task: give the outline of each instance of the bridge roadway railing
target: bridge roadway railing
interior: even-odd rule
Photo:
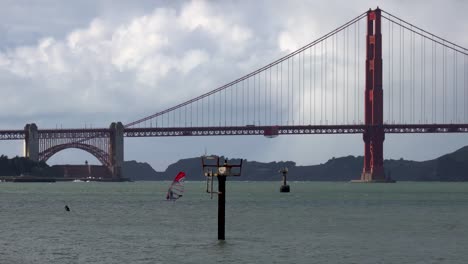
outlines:
[[[141,128],[125,128],[124,133],[124,137],[161,137],[184,136],[218,136],[241,135],[261,135],[273,137],[279,135],[320,134],[356,134],[363,133],[367,130],[365,125],[298,125],[294,126],[259,126],[205,127],[163,127]],[[417,133],[468,133],[468,124],[385,124],[382,126],[385,133],[394,134]],[[38,130],[39,139],[79,139],[84,140],[94,138],[108,138],[111,131],[107,128],[92,128],[88,129],[46,129]],[[0,140],[25,140],[25,134],[24,130],[0,130]]]
[[[307,125],[301,126],[253,126],[231,127],[197,127],[163,128],[125,128],[124,137],[155,137],[178,136],[191,136],[246,135],[263,135],[267,136],[309,134],[363,134],[366,130],[366,125],[323,125],[319,126],[315,125],[311,126]],[[468,133],[468,124],[429,124],[425,125],[421,124],[386,124],[382,126],[385,133],[395,134],[414,133]]]
[[[24,140],[25,138],[25,134],[26,134],[24,130],[0,130],[0,140]]]
[[[38,130],[38,135],[40,139],[75,139],[98,138],[108,138],[111,131],[107,128],[94,128],[92,129],[44,129]],[[0,140],[24,140],[26,135],[26,130],[0,130]]]

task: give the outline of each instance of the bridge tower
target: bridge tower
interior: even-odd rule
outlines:
[[[120,122],[116,122],[118,123],[113,122],[110,126],[109,156],[110,162],[110,167],[111,173],[113,178],[122,178],[122,168],[124,160],[124,125]]]
[[[26,157],[33,161],[39,161],[39,137],[37,124],[33,123],[31,124],[26,124],[25,129],[24,127],[25,132],[24,149],[24,157]]]
[[[363,171],[361,177],[361,181],[367,182],[371,182],[375,181],[380,182],[386,180],[383,165],[383,144],[385,137],[383,126],[383,98],[382,79],[383,75],[382,62],[382,46],[381,23],[381,10],[378,8],[367,12],[367,34],[366,38],[365,95],[364,101],[365,105],[365,121],[366,129],[363,135],[365,145],[364,156],[364,162]]]

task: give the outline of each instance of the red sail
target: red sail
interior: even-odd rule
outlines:
[[[176,177],[175,176],[174,182],[177,182],[184,178],[185,178],[185,173],[183,172],[179,172]]]
[[[179,172],[175,178],[170,186],[166,195],[166,199],[169,200],[176,200],[183,196],[184,189],[184,185],[185,173],[183,172]]]

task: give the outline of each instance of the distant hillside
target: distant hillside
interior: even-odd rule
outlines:
[[[151,166],[147,163],[138,162],[133,160],[134,161],[125,161],[123,167],[123,175],[125,175],[125,177],[129,177],[133,180],[167,180],[167,178],[164,178],[164,173],[155,171]]]
[[[24,175],[42,177],[62,177],[58,171],[53,168],[49,166],[44,162],[36,162],[32,161],[27,158],[17,156],[12,158],[8,158],[8,156],[2,155],[0,157],[0,176],[17,176]]]
[[[348,181],[354,179],[359,179],[362,170],[363,160],[363,156],[346,156],[348,157],[332,158],[323,164],[308,166],[298,166],[292,161],[264,163],[260,162],[244,160],[244,163],[241,177],[231,177],[230,180],[273,181],[279,181],[281,177],[278,171],[283,167],[288,167],[289,171],[288,176],[289,180],[309,181]],[[384,160],[384,166],[387,174],[390,174],[392,178],[398,181],[468,181],[468,145],[454,152],[432,160],[419,162],[400,159],[398,160]],[[156,172],[148,163],[141,163],[134,161],[127,161],[124,165],[124,175],[134,180],[171,180],[180,171],[185,171],[187,174],[187,180],[204,180],[200,157],[183,159],[171,165],[163,172]]]

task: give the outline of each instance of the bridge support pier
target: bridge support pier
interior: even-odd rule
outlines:
[[[124,125],[120,122],[116,122],[118,123],[113,122],[110,126],[110,140],[109,149],[110,167],[111,173],[113,178],[119,179],[123,178],[122,172],[122,168],[124,160]]]
[[[360,181],[365,182],[386,182],[387,180],[385,176],[383,164],[383,144],[385,136],[382,128],[375,128],[365,132],[363,136],[365,145],[364,158],[364,165],[363,170]]]
[[[25,132],[24,149],[24,157],[26,157],[33,161],[38,162],[39,160],[39,140],[38,129],[37,124],[34,123],[30,124],[26,124],[25,129],[24,127]]]

